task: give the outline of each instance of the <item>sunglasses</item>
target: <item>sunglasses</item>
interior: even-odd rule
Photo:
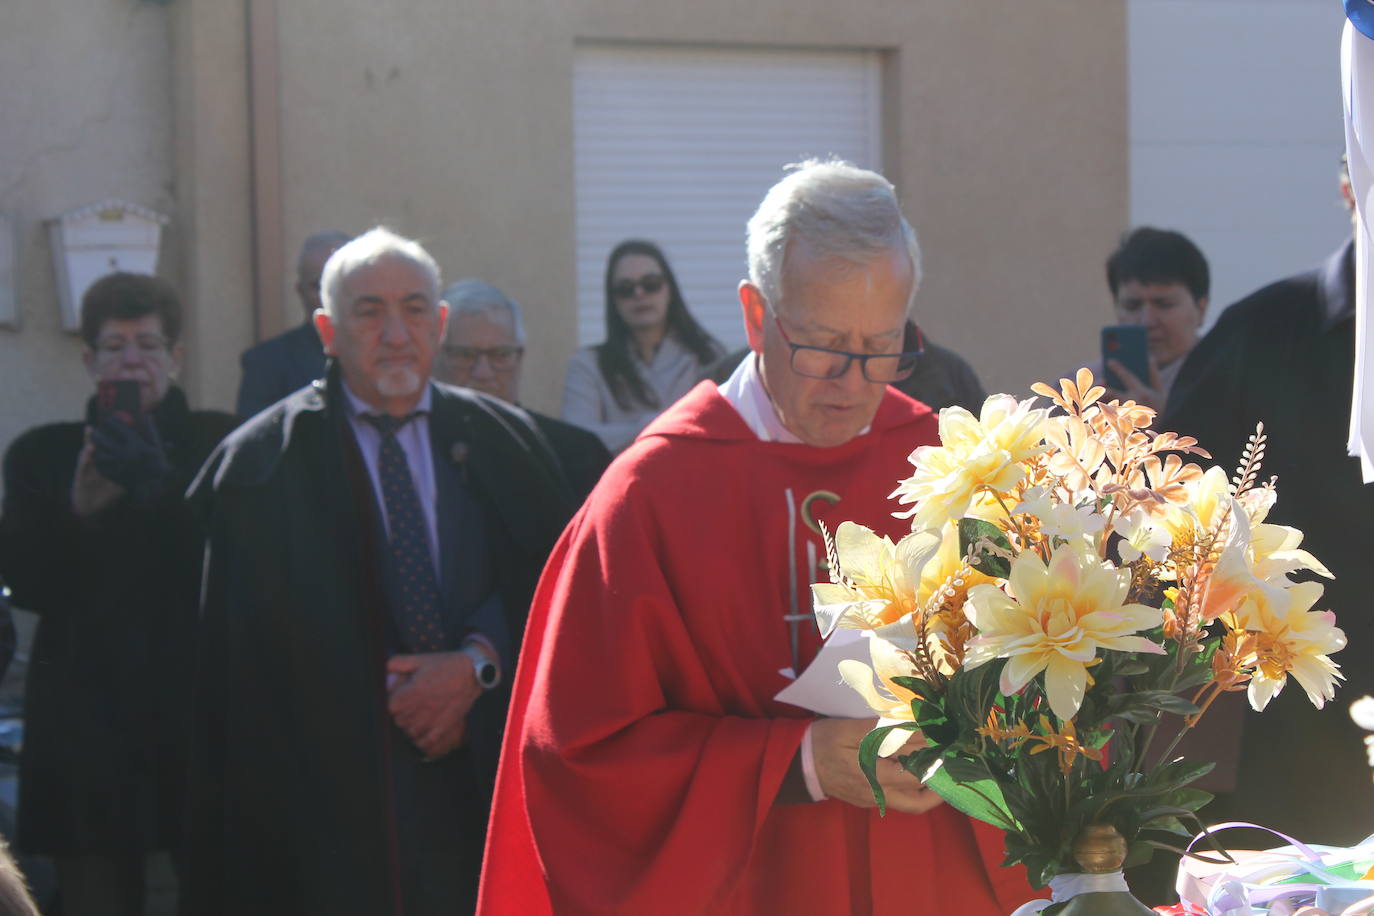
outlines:
[[[621,279],[612,284],[611,291],[613,296],[618,299],[628,299],[633,297],[638,289],[642,289],[645,294],[652,295],[663,289],[666,281],[662,273],[651,273],[643,276],[637,280],[628,278]]]

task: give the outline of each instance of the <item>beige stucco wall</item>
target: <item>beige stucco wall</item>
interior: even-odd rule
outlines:
[[[120,198],[170,214],[175,200],[171,152],[171,59],[167,9],[139,0],[14,0],[0,4],[0,210],[13,218],[17,244],[16,279],[20,327],[0,330],[0,445],[7,445],[21,430],[41,422],[80,417],[91,385],[81,363],[79,338],[61,330],[55,288],[55,276],[44,221],[67,210],[107,198]],[[160,271],[176,282],[179,244],[174,226],[163,237]]]
[[[643,0],[567,0],[539,2],[412,0],[384,5],[357,0],[297,0],[279,5],[284,236],[293,244],[318,227],[358,230],[381,220],[426,240],[450,278],[475,274],[509,291],[529,312],[530,355],[526,362],[525,400],[537,409],[555,409],[567,358],[575,344],[571,83],[577,42],[607,40],[772,46],[870,47],[888,50],[886,158],[926,249],[927,280],[917,306],[931,335],[967,354],[992,388],[1023,389],[1033,378],[1058,373],[1094,353],[1107,302],[1100,261],[1127,218],[1125,25],[1123,0],[1037,0],[1035,4],[797,0],[650,2]],[[294,304],[284,288],[287,320],[295,320]]]
[[[541,2],[413,0],[178,0],[169,6],[138,0],[20,0],[0,7],[0,209],[14,213],[21,245],[19,331],[0,330],[0,443],[36,421],[77,414],[87,389],[76,340],[58,330],[52,271],[42,220],[75,205],[114,195],[170,213],[161,271],[180,284],[189,306],[187,387],[196,404],[227,407],[238,383],[237,356],[258,334],[253,312],[252,118],[280,127],[280,150],[262,163],[281,172],[282,192],[256,219],[274,221],[287,249],[318,228],[361,229],[380,221],[425,240],[451,278],[475,274],[508,290],[530,313],[524,398],[537,409],[555,408],[567,358],[575,346],[572,74],[579,41],[879,48],[886,52],[884,157],[925,246],[927,278],[917,306],[929,334],[968,355],[992,389],[1016,389],[1092,355],[1105,304],[1100,262],[1127,214],[1125,0],[1038,0],[1033,4],[802,0],[696,0],[690,4],[633,0],[545,0]],[[248,8],[275,8],[279,106],[249,110]],[[298,321],[290,274],[280,277],[283,323]]]

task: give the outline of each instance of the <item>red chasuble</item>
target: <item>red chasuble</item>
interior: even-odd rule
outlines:
[[[535,599],[517,675],[488,840],[479,912],[509,914],[643,913],[930,914],[1002,916],[1033,896],[1021,869],[1002,869],[1002,835],[943,805],[924,815],[886,815],[837,801],[774,807],[773,801],[813,714],[772,699],[789,681],[779,670],[793,666],[793,613],[808,617],[795,623],[797,661],[804,667],[821,645],[810,611],[809,583],[826,579],[811,563],[825,556],[820,538],[803,521],[803,504],[832,528],[848,518],[897,537],[905,532],[886,496],[909,471],[907,456],[917,446],[937,442],[937,420],[927,407],[889,390],[868,433],[833,449],[759,441],[713,384],[704,382],[658,419],[607,472],[555,547]]]

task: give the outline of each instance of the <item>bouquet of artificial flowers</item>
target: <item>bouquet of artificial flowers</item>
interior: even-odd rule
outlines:
[[[913,531],[896,543],[850,521],[826,536],[830,582],[813,585],[814,611],[823,633],[845,626],[869,631],[872,664],[842,662],[841,675],[881,716],[859,753],[880,805],[884,802],[874,772],[877,758],[896,754],[903,766],[957,808],[1006,831],[1008,864],[1023,862],[1037,887],[1077,867],[1071,845],[1086,825],[1111,825],[1127,840],[1128,866],[1148,859],[1154,846],[1177,847],[1195,832],[1186,825],[1211,796],[1188,785],[1213,766],[1174,758],[1176,743],[1222,692],[1244,690],[1259,711],[1294,677],[1317,707],[1333,697],[1339,671],[1329,656],[1345,644],[1332,613],[1316,608],[1323,585],[1291,578],[1300,571],[1330,577],[1295,529],[1264,523],[1276,497],[1275,483],[1258,478],[1265,442],[1262,427],[1251,438],[1235,476],[1188,462],[1187,456],[1211,457],[1191,438],[1149,429],[1155,412],[1133,402],[1105,402],[1088,370],[1059,387],[1033,386],[1059,410],[1001,395],[988,398],[978,418],[958,407],[940,412],[941,445],[920,447],[909,457],[915,470],[894,492]]]

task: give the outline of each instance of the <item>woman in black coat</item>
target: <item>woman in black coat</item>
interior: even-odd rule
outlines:
[[[190,410],[183,392],[171,383],[181,361],[179,304],[170,286],[153,277],[115,273],[97,282],[83,298],[84,360],[101,396],[92,398],[86,421],[49,424],[24,433],[10,447],[4,459],[4,502],[0,525],[0,573],[12,587],[15,605],[39,614],[26,692],[26,740],[21,759],[18,848],[54,857],[65,916],[87,913],[142,913],[144,858],[154,851],[175,850],[180,838],[190,672],[202,539],[183,496],[192,475],[235,421],[225,413]]]

